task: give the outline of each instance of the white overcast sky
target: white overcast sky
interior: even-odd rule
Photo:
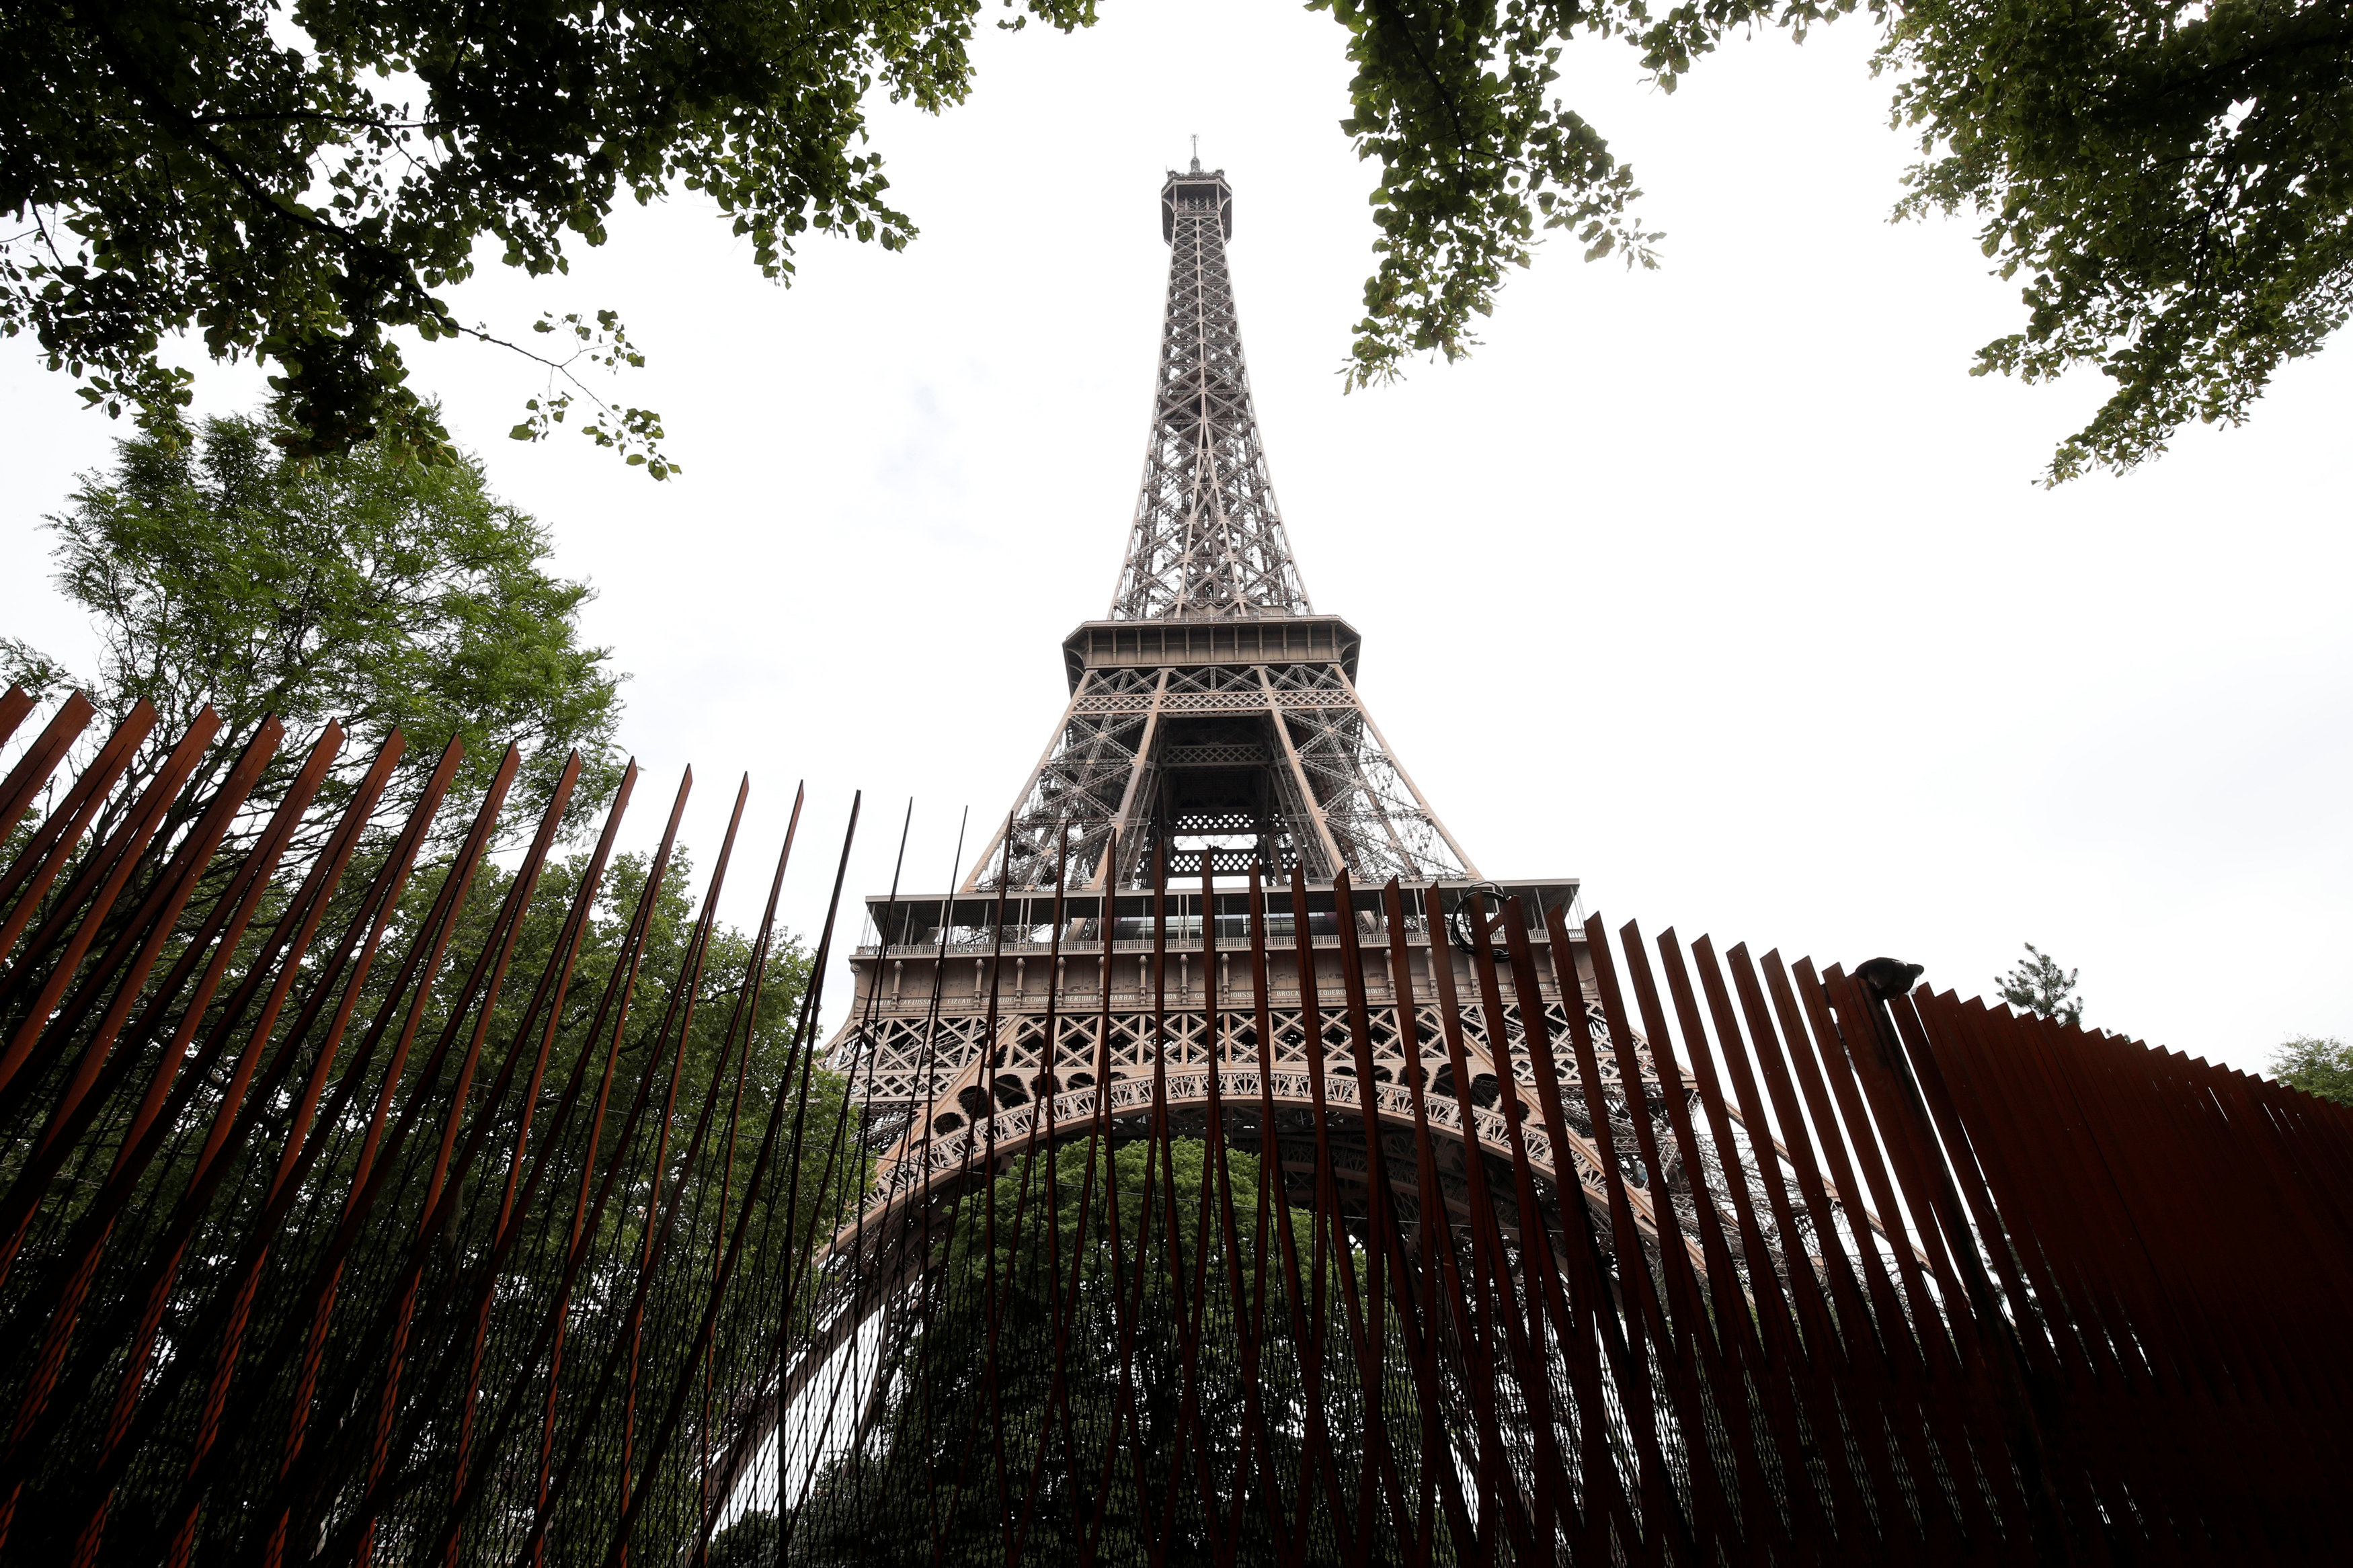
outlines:
[[[2097,377],[2040,389],[1966,374],[1975,346],[2021,323],[2015,287],[1989,278],[1968,221],[1889,226],[1907,145],[1888,128],[1863,23],[1731,46],[1671,98],[1643,85],[1630,52],[1601,47],[1569,58],[1564,88],[1635,164],[1666,266],[1635,275],[1555,243],[1509,285],[1475,359],[1345,398],[1336,377],[1369,258],[1368,172],[1348,151],[1343,33],[1329,17],[1284,5],[1113,0],[1091,33],[985,35],[973,101],[938,120],[881,107],[873,138],[922,236],[907,253],[811,242],[788,291],[762,282],[744,247],[695,198],[625,211],[566,278],[526,285],[491,263],[460,311],[512,331],[543,310],[619,309],[651,363],[611,388],[665,415],[684,476],[659,486],[572,436],[535,447],[504,438],[535,379],[497,351],[426,346],[412,360],[501,493],[554,527],[559,571],[596,584],[587,629],[631,675],[624,740],[650,771],[635,815],[649,836],[685,763],[701,770],[690,835],[707,866],[741,770],[755,792],[726,911],[754,919],[796,778],[812,797],[787,914],[813,927],[852,787],[869,792],[850,895],[885,888],[900,810],[916,800],[911,888],[944,884],[958,811],[984,824],[1007,811],[1064,700],[1059,638],[1107,605],[1139,473],[1166,262],[1155,194],[1194,132],[1238,193],[1231,266],[1273,476],[1311,596],[1365,633],[1362,689],[1402,759],[1486,875],[1582,877],[1589,909],[1830,962],[1894,953],[1965,994],[1983,993],[2029,940],[2080,969],[2089,1023],[2253,1068],[2290,1033],[2353,1034],[2352,630],[2347,614],[2353,347],[2287,370],[2242,431],[2192,431],[2157,466],[2046,493],[2031,483],[2050,447],[2097,404]],[[13,479],[0,534],[0,626],[75,661],[89,636],[47,585],[39,523],[119,434],[16,341],[0,353]],[[248,406],[253,376],[205,372],[200,408]]]

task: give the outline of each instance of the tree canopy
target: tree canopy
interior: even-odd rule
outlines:
[[[592,6],[528,0],[486,9],[447,0],[137,0],[99,6],[27,0],[0,20],[0,208],[30,224],[0,252],[0,331],[34,333],[49,365],[87,381],[81,395],[109,410],[165,411],[188,400],[188,378],[157,358],[164,335],[195,330],[212,357],[268,363],[286,416],[280,433],[296,454],[338,452],[371,437],[433,457],[455,455],[434,408],[412,389],[396,333],[499,340],[492,329],[461,321],[444,296],[486,253],[534,277],[565,270],[570,246],[600,244],[620,193],[644,204],[679,184],[712,198],[768,277],[789,274],[794,238],[812,228],[902,247],[913,227],[887,200],[880,160],[861,148],[869,92],[936,110],[965,96],[976,0],[849,0],[814,13],[762,0],[623,0]],[[568,367],[584,353],[608,364],[638,362],[619,319],[607,311],[534,322],[552,375],[520,432],[544,435],[585,388]],[[596,404],[581,428],[659,478],[670,470],[657,412]],[[1027,0],[1028,11],[1066,27],[1092,18],[1092,0]]]
[[[2274,1056],[2271,1073],[2278,1080],[2319,1098],[2353,1106],[2353,1047],[2339,1038],[2324,1037],[2295,1037],[2284,1042]]]
[[[2009,1005],[2072,1026],[2081,1022],[2082,1005],[2075,994],[2078,971],[2062,969],[2055,960],[2030,943],[2023,944],[2026,955],[1998,981],[2003,998]]]
[[[483,11],[436,0],[156,0],[91,8],[32,0],[0,17],[0,205],[26,226],[0,245],[0,332],[28,332],[93,404],[153,418],[188,399],[187,376],[157,357],[165,336],[195,330],[212,356],[271,364],[290,451],[334,453],[372,437],[435,458],[453,451],[393,334],[502,341],[546,364],[549,380],[513,434],[543,437],[588,398],[575,426],[659,478],[671,471],[659,414],[596,400],[575,367],[642,363],[612,310],[543,315],[524,332],[460,321],[446,296],[487,254],[534,276],[565,270],[573,245],[598,245],[621,193],[642,204],[678,185],[712,199],[768,278],[789,279],[797,238],[813,229],[901,248],[915,234],[866,141],[865,107],[875,93],[938,112],[967,95],[980,0],[848,1],[818,14],[755,0],[628,0],[591,7],[533,2]],[[1667,91],[1730,37],[1778,29],[1794,37],[1862,5],[1881,30],[1875,68],[1894,80],[1893,121],[1919,142],[1896,214],[1970,213],[1997,272],[2021,284],[2024,324],[1980,348],[1973,369],[2040,381],[2087,365],[2115,384],[2091,422],[2056,446],[2046,482],[2146,461],[2187,422],[2241,423],[2282,363],[2316,352],[2353,310],[2353,0],[1309,0],[1342,23],[1355,74],[1345,132],[1377,168],[1376,263],[1347,367],[1352,385],[1388,379],[1416,355],[1465,353],[1504,279],[1549,228],[1567,231],[1588,256],[1655,264],[1661,236],[1641,226],[1632,172],[1555,85],[1563,49],[1595,40],[1631,46],[1641,68]],[[1094,20],[1094,0],[1003,0],[1012,27],[1034,16],[1066,31]]]
[[[2161,452],[2184,422],[2242,423],[2282,363],[2316,352],[2353,310],[2353,6],[2341,0],[1965,4],[1959,0],[1866,0],[1882,37],[1873,68],[1894,79],[1893,121],[1919,142],[1896,216],[1969,212],[2000,277],[2023,280],[2024,326],[1981,347],[1973,370],[2042,381],[2081,364],[2097,369],[2115,387],[2090,424],[2060,443],[2043,477],[2053,484],[2097,468],[2121,471]],[[1711,0],[1655,10],[1644,0],[1310,0],[1345,22],[1357,70],[1349,132],[1383,170],[1377,202],[1381,256],[1354,351],[1352,379],[1381,380],[1414,353],[1461,353],[1508,265],[1525,265],[1538,228],[1570,229],[1592,259],[1615,252],[1651,265],[1658,238],[1631,216],[1632,174],[1575,109],[1547,95],[1561,48],[1582,36],[1626,41],[1666,91],[1727,38],[1778,27],[1794,37],[1858,7],[1857,0]]]
[[[1258,1157],[1228,1149],[1219,1163],[1198,1139],[1125,1142],[1103,1166],[1091,1147],[1037,1153],[958,1205],[934,1271],[883,1331],[881,1367],[861,1392],[871,1412],[800,1498],[787,1499],[792,1561],[883,1566],[999,1561],[1013,1541],[1023,1563],[1275,1561],[1262,1510],[1269,1477],[1298,1522],[1283,1562],[1386,1561],[1393,1542],[1338,1547],[1317,1504],[1322,1488],[1350,1497],[1370,1471],[1369,1447],[1382,1423],[1416,1420],[1401,1333],[1384,1302],[1375,1384],[1368,1388],[1333,1271],[1364,1262],[1343,1228],[1285,1203]],[[1188,1427],[1208,1448],[1224,1528],[1240,1535],[1222,1549],[1191,1468],[1105,1464],[1104,1447],[1132,1440],[1140,1452],[1181,1453]],[[776,1516],[762,1509],[713,1542],[714,1563],[775,1560]],[[1269,1451],[1253,1451],[1250,1430],[1262,1431]],[[1418,1456],[1397,1456],[1411,1482]],[[1232,1239],[1218,1218],[1231,1206]]]
[[[273,445],[268,422],[246,417],[208,419],[197,431],[174,423],[121,442],[112,471],[85,476],[67,511],[50,518],[58,588],[90,614],[100,637],[99,667],[78,673],[19,640],[0,638],[0,675],[37,692],[78,686],[115,722],[144,699],[161,718],[113,801],[122,810],[206,702],[222,717],[221,734],[163,833],[200,814],[246,742],[272,712],[299,739],[338,719],[352,737],[320,800],[336,807],[392,729],[403,729],[411,745],[380,810],[405,814],[452,735],[469,748],[454,798],[476,799],[512,740],[526,759],[503,820],[509,837],[529,836],[573,749],[584,755],[577,810],[607,798],[619,773],[613,739],[622,707],[607,649],[583,644],[577,619],[591,590],[543,570],[553,544],[543,525],[489,493],[480,466],[466,457],[441,466],[406,461],[387,439],[370,440],[339,459],[302,462]],[[286,748],[280,772],[299,764],[301,747]],[[276,795],[267,779],[255,798]]]

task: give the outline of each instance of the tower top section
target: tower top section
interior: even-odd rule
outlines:
[[[1188,172],[1169,172],[1161,195],[1163,226],[1171,258],[1151,431],[1138,504],[1109,620],[1194,619],[1303,616],[1313,614],[1283,530],[1255,419],[1224,245],[1232,233],[1232,193],[1222,171],[1202,171],[1196,156]]]
[[[1173,245],[1178,212],[1208,209],[1216,215],[1223,239],[1229,240],[1233,234],[1233,195],[1222,170],[1204,172],[1197,156],[1187,172],[1168,171],[1161,199],[1164,238]]]

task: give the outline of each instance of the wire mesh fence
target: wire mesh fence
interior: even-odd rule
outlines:
[[[1310,889],[1248,886],[1246,915],[1163,883],[1120,944],[1154,978],[1153,1049],[1113,1061],[1110,988],[1061,996],[1056,945],[1084,923],[1038,893],[978,925],[1046,949],[1043,1070],[1023,1092],[942,1106],[881,1102],[851,1047],[824,1055],[815,1028],[857,812],[816,873],[832,897],[813,952],[787,951],[775,916],[801,821],[797,803],[752,935],[716,923],[744,796],[698,893],[675,874],[685,780],[650,856],[617,853],[634,768],[580,849],[563,844],[576,763],[536,823],[502,822],[512,752],[480,801],[448,800],[454,745],[397,819],[378,807],[405,744],[346,760],[342,734],[153,737],[151,713],[98,738],[79,698],[47,716],[11,691],[0,717],[16,763],[0,784],[0,1551],[24,1563],[806,1563],[2315,1562],[2347,1552],[2348,1371],[2337,1342],[2353,1313],[2353,1113],[2245,1074],[1925,988],[1890,960],[1844,969],[1518,906],[1445,908],[1435,886],[1335,887],[1329,931],[1288,921]],[[330,821],[311,803],[332,768],[358,783]],[[1279,1028],[1320,1044],[1282,1067]]]

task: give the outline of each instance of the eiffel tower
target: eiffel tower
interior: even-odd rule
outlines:
[[[1582,935],[1555,953],[1544,917],[1575,903],[1574,879],[1488,882],[1410,779],[1357,692],[1360,636],[1345,619],[1314,609],[1284,531],[1253,409],[1227,257],[1236,206],[1227,178],[1195,161],[1161,188],[1161,224],[1172,255],[1144,478],[1111,609],[1063,640],[1069,694],[1050,742],[1012,810],[954,893],[871,897],[864,942],[850,956],[857,994],[826,1058],[860,1104],[881,1187],[856,1229],[871,1242],[886,1215],[944,1196],[984,1143],[1001,1163],[1030,1141],[1082,1126],[1105,1091],[1114,1118],[1141,1107],[1155,1064],[1166,1072],[1167,1104],[1178,1116],[1206,1116],[1214,1088],[1229,1102],[1258,1094],[1257,1002],[1246,952],[1253,881],[1261,888],[1266,934],[1277,949],[1266,981],[1275,1103],[1308,1103],[1308,1052],[1324,1050],[1328,1072],[1352,1081],[1357,1068],[1314,1020],[1336,1016],[1353,987],[1369,1008],[1383,1120],[1406,1118],[1405,1074],[1450,1097],[1433,984],[1451,983],[1461,996],[1475,1103],[1492,1107],[1501,1092],[1483,1034],[1489,1010],[1468,955],[1466,893],[1490,912],[1518,898],[1556,1038],[1572,1016],[1599,1018],[1581,968]],[[1416,1020],[1398,1018],[1383,885],[1396,879],[1410,950]],[[1501,1115],[1476,1110],[1472,1136],[1500,1159],[1509,1155]],[[1578,1173],[1598,1194],[1598,1167],[1578,1149]],[[1430,889],[1455,929],[1431,931]]]

